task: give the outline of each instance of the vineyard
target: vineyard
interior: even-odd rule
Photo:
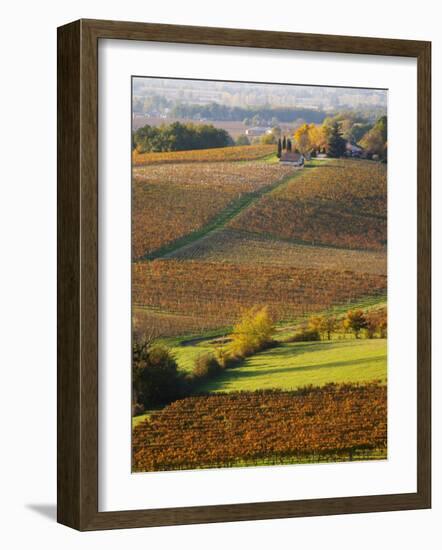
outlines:
[[[141,154],[134,151],[132,159],[134,167],[157,164],[172,164],[194,162],[220,162],[241,161],[256,160],[272,154],[275,150],[274,145],[248,145],[244,146],[226,147],[217,148],[183,151],[144,153]]]
[[[190,397],[176,401],[137,425],[133,431],[133,471],[153,471],[268,464],[351,460],[355,459],[386,458],[387,434],[387,398],[386,387],[375,383],[362,385],[328,385],[321,388],[307,387],[295,392],[269,391],[241,392]]]
[[[206,236],[193,243],[174,252],[166,257],[178,260],[195,260],[209,262],[221,262],[239,264],[265,264],[274,266],[311,268],[320,269],[345,270],[382,275],[386,275],[386,255],[384,251],[366,251],[327,247],[310,246],[268,237],[263,235],[229,229],[221,229]]]
[[[276,320],[290,319],[297,315],[324,310],[333,305],[357,300],[365,296],[384,295],[387,283],[386,276],[348,271],[323,270],[284,267],[267,265],[256,265],[167,260],[157,260],[149,262],[137,263],[133,265],[132,276],[132,301],[135,306],[142,306],[155,312],[203,318],[207,328],[228,325],[235,321],[244,310],[255,305],[267,304]]]
[[[134,155],[132,190],[132,323],[135,339],[149,338],[162,349],[136,375],[141,385],[136,391],[137,414],[146,413],[133,429],[133,472],[386,458],[387,406],[387,342],[374,317],[386,318],[385,297],[387,289],[386,242],[386,166],[368,161],[338,160],[298,170],[265,159],[273,150],[273,146],[249,146],[220,149]],[[268,347],[254,349],[250,355],[229,358],[237,324],[251,308],[266,306],[272,329]],[[295,340],[295,336],[308,333],[311,314],[324,316],[334,324],[332,337],[318,336],[317,341]],[[152,412],[152,388],[172,387],[156,357],[168,357],[169,378],[173,374],[176,393],[155,402],[164,408]],[[344,323],[355,304],[363,304],[364,335],[360,337]]]
[[[322,244],[357,249],[384,250],[387,242],[387,231],[386,208],[387,204],[386,171],[385,165],[364,161],[353,161],[348,160],[334,162],[318,169],[304,170],[301,176],[267,194],[244,211],[230,222],[230,227],[285,239],[296,239],[313,245]]]
[[[202,316],[197,315],[179,314],[167,312],[156,311],[147,307],[133,305],[132,313],[133,329],[138,334],[153,334],[159,338],[174,337],[178,335],[194,334],[215,328],[219,326],[215,320],[206,319]]]
[[[272,196],[279,199],[317,201],[328,205],[332,205],[341,210],[354,210],[361,214],[377,216],[385,218],[387,214],[386,192],[387,188],[387,170],[386,165],[360,160],[354,161],[347,160],[343,161],[336,161],[323,167],[319,171],[306,170],[302,175],[302,179],[294,183],[290,182],[285,186],[273,192]]]
[[[228,208],[234,210],[236,202],[270,187],[290,175],[294,171],[290,167],[260,162],[226,162],[220,163],[208,162],[203,164],[193,163],[170,165],[157,165],[134,169],[132,189],[132,250],[134,259],[142,257],[166,245],[203,227]]]

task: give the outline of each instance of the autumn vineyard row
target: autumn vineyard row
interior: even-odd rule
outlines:
[[[296,239],[313,245],[322,244],[358,249],[384,250],[387,242],[387,221],[386,217],[387,199],[387,174],[385,165],[364,161],[347,161],[334,162],[315,169],[304,170],[301,175],[262,197],[230,222],[230,227],[273,236],[285,239]]]
[[[387,280],[386,276],[348,271],[309,269],[264,265],[232,264],[226,263],[168,260],[156,260],[134,264],[132,271],[132,301],[135,306],[141,306],[155,311],[202,317],[213,322],[208,324],[223,326],[236,320],[244,310],[256,305],[268,305],[275,320],[292,319],[296,316],[327,309],[333,305],[353,302],[365,296],[383,295],[386,290]]]
[[[132,187],[132,244],[133,258],[136,259],[201,228],[236,201],[245,195],[253,193],[276,183],[292,173],[293,168],[260,162],[231,162],[211,163],[196,163],[156,165],[134,169]]]
[[[216,231],[166,256],[178,260],[192,260],[241,264],[267,265],[289,267],[299,267],[321,269],[345,270],[384,275],[386,274],[386,255],[384,251],[353,250],[341,248],[308,246],[248,232],[225,228]]]
[[[255,160],[271,154],[276,151],[274,145],[251,145],[245,146],[227,147],[195,150],[166,152],[143,153],[139,153],[135,150],[132,157],[133,166],[143,166],[157,164],[169,164],[187,162],[214,162],[237,161]]]
[[[322,387],[307,387],[294,392],[272,390],[249,392],[241,392],[190,397],[176,401],[138,425],[133,429],[133,471],[152,471],[186,469],[258,464],[274,464],[291,462],[349,460],[357,458],[386,458],[387,436],[387,395],[385,386],[374,382],[363,385],[348,384],[338,385],[332,384]]]

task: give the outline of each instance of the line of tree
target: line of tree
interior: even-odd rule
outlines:
[[[269,313],[268,308],[264,307],[254,307],[244,312],[240,320],[234,326],[231,334],[227,337],[228,343],[223,346],[215,346],[213,354],[210,352],[202,354],[196,358],[192,375],[192,380],[195,386],[203,379],[213,378],[226,368],[231,368],[242,363],[245,358],[266,349],[276,346],[279,343],[273,339],[275,330],[274,323]]]
[[[180,99],[168,99],[164,95],[155,93],[139,96],[134,88],[133,112],[140,114],[144,113],[158,115],[177,116],[177,113],[193,114],[192,118],[204,118],[208,120],[233,120],[237,121],[244,120],[245,125],[259,125],[263,123],[273,125],[278,122],[286,122],[290,123],[298,119],[302,119],[307,122],[321,123],[329,115],[320,108],[273,106],[266,104],[244,107],[228,105],[214,101],[203,105],[184,101]],[[343,110],[333,117],[342,120],[349,120],[354,123],[367,124],[371,126],[376,119],[384,113],[384,107],[372,105],[365,107],[359,106],[358,109]]]
[[[277,158],[281,158],[283,151],[290,152],[292,151],[292,142],[290,138],[286,138],[286,136],[284,136],[282,140],[279,136],[278,140],[277,145]]]
[[[318,123],[322,123],[326,116],[325,111],[307,108],[269,107],[264,106],[256,107],[248,107],[230,106],[214,102],[205,105],[181,103],[177,104],[171,108],[170,116],[174,117],[224,121],[243,121],[249,125],[253,125],[272,124],[276,122],[292,123],[295,119],[302,119],[307,122]]]
[[[352,333],[356,339],[363,337],[368,339],[379,338],[385,338],[387,334],[387,312],[386,308],[379,308],[365,312],[361,309],[348,310],[343,317],[340,318],[334,315],[315,315],[310,317],[307,322],[302,324],[289,339],[289,341],[309,341],[330,340],[334,334],[343,334]]]
[[[132,146],[138,153],[153,152],[160,152],[203,149],[229,146],[234,144],[230,135],[226,130],[218,128],[208,124],[198,124],[174,122],[168,125],[154,126],[146,125],[136,130],[133,134],[133,141]]]
[[[314,156],[319,153],[326,153],[329,157],[338,158],[345,155],[347,143],[361,147],[368,157],[375,155],[381,160],[387,160],[387,116],[382,116],[373,124],[355,122],[350,119],[343,118],[339,116],[325,119],[322,125],[304,123],[298,127],[293,137],[296,148],[305,156]]]

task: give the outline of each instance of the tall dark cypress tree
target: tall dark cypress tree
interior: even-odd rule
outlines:
[[[287,151],[290,152],[292,151],[292,143],[290,139],[288,137],[287,142]]]
[[[282,148],[284,150],[286,150],[286,138],[285,136],[283,137]]]
[[[343,137],[338,122],[335,122],[332,126],[329,134],[328,141],[328,156],[332,158],[338,158],[343,156],[346,150],[346,141]]]
[[[282,150],[282,145],[281,138],[278,139],[277,150],[277,157],[280,158],[281,158]]]

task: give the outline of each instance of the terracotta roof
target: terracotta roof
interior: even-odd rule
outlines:
[[[282,152],[280,160],[283,161],[291,161],[298,162],[301,160],[302,156],[300,153],[292,152]]]

